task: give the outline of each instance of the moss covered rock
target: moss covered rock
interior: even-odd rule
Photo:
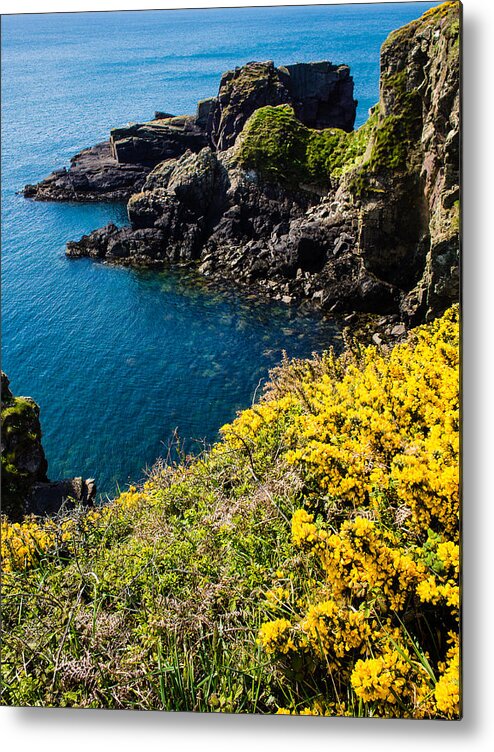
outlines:
[[[251,168],[255,169],[268,179],[278,181],[296,188],[308,184],[314,184],[327,190],[331,185],[331,179],[340,177],[363,159],[376,118],[372,116],[366,124],[356,131],[349,132],[336,128],[330,128],[319,130],[307,127],[298,120],[292,107],[287,104],[276,107],[265,107],[257,110],[248,121],[237,143],[235,155],[239,165],[247,169]]]
[[[338,120],[343,111],[350,117],[355,102],[347,102],[352,84],[347,67],[320,63],[275,68],[272,62],[250,63],[224,75],[216,102],[205,105],[203,116],[213,147],[156,166],[141,191],[128,202],[132,228],[99,230],[68,247],[69,256],[87,255],[125,264],[153,266],[198,261],[199,272],[211,278],[246,285],[283,302],[312,301],[328,310],[399,315],[408,325],[436,317],[459,298],[458,268],[460,215],[459,186],[460,4],[448,1],[389,36],[381,51],[380,99],[364,125],[354,132],[349,121]],[[332,83],[347,94],[332,99],[331,85],[324,100],[321,82]]]
[[[2,428],[2,454],[1,467],[2,489],[2,513],[13,519],[20,519],[26,511],[27,498],[34,484],[40,481],[46,481],[47,463],[41,442],[41,428],[39,418],[39,407],[32,399],[24,397],[14,397],[10,390],[8,377],[2,372],[1,380],[2,384],[1,390],[2,396],[1,408]]]
[[[93,479],[73,478],[57,481],[49,481],[47,477],[48,465],[41,442],[42,435],[39,417],[40,409],[34,400],[28,397],[17,397],[12,394],[6,374],[2,370],[1,377],[1,412],[2,426],[1,489],[2,495],[1,514],[13,521],[20,521],[26,515],[55,515],[63,508],[67,510],[76,506],[92,506],[96,495],[96,486]]]
[[[208,132],[214,146],[221,152],[233,145],[249,117],[261,107],[288,104],[293,107],[297,120],[307,126],[320,129],[331,126],[348,131],[353,130],[357,103],[353,98],[353,82],[348,65],[334,65],[327,61],[295,64],[276,68],[272,61],[250,63],[225,73],[221,79],[219,92],[209,116]]]

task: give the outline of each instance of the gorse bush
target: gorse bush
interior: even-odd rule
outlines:
[[[367,715],[419,717],[456,717],[459,711],[458,576],[459,572],[458,521],[458,313],[455,307],[432,325],[416,330],[409,342],[384,355],[369,347],[355,360],[348,354],[337,360],[330,353],[321,363],[317,379],[301,363],[297,394],[292,385],[276,388],[280,397],[246,412],[224,432],[230,443],[255,441],[253,430],[278,422],[277,407],[283,402],[285,415],[291,404],[293,417],[287,430],[287,462],[300,468],[306,484],[302,506],[292,517],[292,543],[305,554],[316,574],[308,586],[303,582],[275,606],[273,619],[262,626],[259,640],[267,653],[278,660],[280,671],[302,671],[306,681],[312,675],[316,683],[329,676],[332,684],[322,696],[328,701],[327,712],[346,711],[348,691],[352,693],[351,713],[355,712],[355,699]]]
[[[223,439],[200,459],[172,467],[158,465],[141,489],[133,487],[107,506],[46,521],[31,518],[18,525],[2,522],[4,640],[3,659],[4,703],[240,712],[265,712],[451,719],[459,716],[458,310],[456,306],[435,322],[412,331],[408,341],[387,352],[371,347],[336,357],[330,352],[309,361],[285,362],[272,372],[272,381],[261,402],[222,429]]]

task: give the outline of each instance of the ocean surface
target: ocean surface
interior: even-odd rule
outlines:
[[[379,49],[387,34],[437,4],[424,2],[300,7],[12,15],[2,17],[2,367],[10,377],[13,393],[32,396],[41,406],[41,419],[50,479],[79,475],[96,478],[100,492],[109,494],[140,478],[158,456],[165,455],[176,431],[189,452],[217,438],[218,428],[251,402],[284,349],[290,357],[305,356],[339,341],[337,328],[314,315],[303,316],[282,305],[262,303],[240,294],[215,294],[174,273],[160,274],[107,267],[87,260],[69,261],[64,257],[65,243],[111,221],[121,224],[128,222],[124,205],[43,204],[26,200],[15,192],[67,163],[74,153],[108,137],[110,127],[152,118],[156,109],[182,114],[194,112],[197,100],[216,94],[221,72],[249,61],[273,59],[277,65],[325,59],[351,65],[358,105],[357,127],[366,120],[368,109],[378,100]]]

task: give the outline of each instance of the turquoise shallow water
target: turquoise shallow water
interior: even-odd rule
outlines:
[[[219,427],[252,401],[257,386],[286,349],[289,356],[304,356],[338,341],[336,327],[313,316],[302,316],[281,305],[259,303],[237,294],[216,294],[191,284],[176,274],[157,274],[107,267],[86,261],[69,262],[64,256],[65,242],[111,221],[126,223],[125,207],[118,205],[40,204],[25,200],[15,192],[66,163],[75,152],[107,137],[110,127],[151,117],[156,109],[180,113],[194,111],[197,100],[216,93],[220,75],[225,69],[256,59],[274,59],[276,64],[326,59],[351,65],[359,101],[357,126],[366,120],[368,108],[378,100],[379,48],[389,31],[417,17],[435,2],[368,5],[35,15],[2,17],[2,368],[8,373],[14,393],[31,395],[39,402],[50,478],[79,474],[95,477],[103,493],[143,476],[143,468],[164,452],[176,428],[190,450],[199,445],[195,440],[214,441]]]

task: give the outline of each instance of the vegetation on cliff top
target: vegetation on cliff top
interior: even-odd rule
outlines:
[[[331,352],[307,361],[286,362],[272,373],[272,383],[260,403],[223,428],[223,440],[201,458],[172,467],[157,465],[142,489],[132,487],[108,506],[45,521],[26,519],[21,525],[2,521],[3,605],[3,703],[243,712],[266,712],[452,719],[459,715],[458,382],[458,311],[456,306],[434,323],[412,331],[408,341],[387,353],[372,347],[335,357]]]
[[[456,0],[448,1],[426,11],[418,18],[403,26],[391,32],[388,36],[383,45],[383,50],[390,45],[403,42],[409,39],[418,31],[444,21],[453,23],[458,30],[458,24],[457,19],[461,11],[460,3]]]

